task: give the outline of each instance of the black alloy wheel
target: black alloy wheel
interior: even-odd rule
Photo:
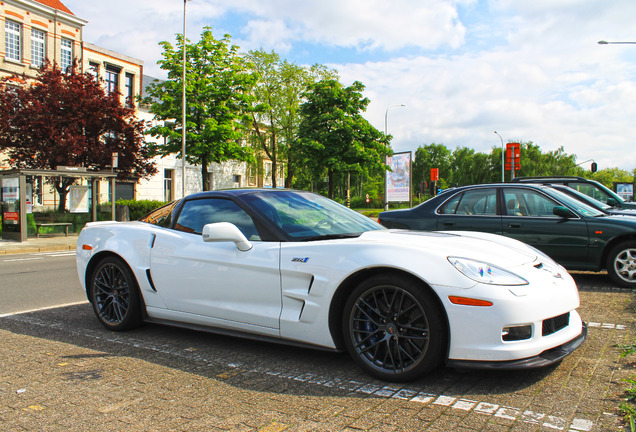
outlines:
[[[92,276],[89,291],[90,299],[94,310],[100,322],[108,329],[118,331],[131,329],[141,324],[142,318],[140,307],[138,286],[133,274],[124,261],[115,257],[107,257],[99,262]]]
[[[431,371],[442,363],[446,345],[446,335],[443,317],[432,294],[423,286],[405,277],[392,275],[379,275],[365,281],[354,290],[346,305],[343,326],[346,346],[349,352],[357,363],[369,374],[387,381],[408,381]]]

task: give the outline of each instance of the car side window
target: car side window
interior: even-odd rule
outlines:
[[[443,214],[470,215],[496,215],[496,189],[481,189],[464,192],[453,197],[440,208],[440,212]]]
[[[506,214],[510,216],[550,217],[554,217],[553,209],[560,204],[555,201],[533,190],[519,189],[508,189],[504,191],[504,198],[506,210]]]
[[[606,204],[608,200],[609,196],[605,192],[590,184],[578,182],[569,182],[568,186],[580,192]]]
[[[458,194],[452,197],[441,206],[438,212],[442,214],[454,214],[456,213],[459,202],[463,194]]]
[[[181,201],[180,200],[176,200],[161,207],[142,217],[140,221],[148,223],[167,228],[169,227],[172,221],[172,213],[177,204]]]
[[[228,222],[233,224],[250,240],[260,240],[260,237],[251,217],[235,203],[229,199],[209,198],[207,199],[199,199],[186,201],[179,215],[175,225],[175,229],[186,232],[197,234],[201,234],[204,226],[209,223]]]

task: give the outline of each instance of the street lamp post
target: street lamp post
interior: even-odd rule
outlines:
[[[494,131],[494,132],[500,139],[501,140],[502,156],[501,161],[502,159],[501,178],[502,184],[504,181],[504,145],[502,137],[499,135],[497,131]]]
[[[385,198],[384,201],[384,211],[388,210],[389,206],[388,201],[388,189],[387,185],[388,177],[388,170],[385,170],[384,189],[384,194]],[[390,106],[386,109],[385,116],[385,135],[388,135],[388,113],[391,108],[396,107],[404,107],[404,104],[398,104]],[[388,160],[385,156],[385,164],[387,164]]]
[[[186,4],[188,0],[184,0],[183,15],[183,54],[182,77],[182,197],[186,197]]]
[[[632,41],[608,41],[600,40],[602,41],[598,41],[598,45],[619,44],[636,44],[636,42]]]

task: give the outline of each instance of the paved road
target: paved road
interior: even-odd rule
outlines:
[[[35,253],[12,255],[0,255],[0,295],[2,299],[0,303],[0,315],[22,311],[69,304],[86,301],[86,297],[78,281],[75,259],[75,251],[59,251],[57,252]]]
[[[619,421],[616,409],[627,378],[634,373],[629,359],[621,359],[617,344],[633,341],[635,294],[610,286],[606,278],[593,275],[578,275],[582,301],[581,314],[590,326],[588,339],[582,347],[556,367],[531,371],[507,372],[443,369],[408,385],[394,385],[372,379],[358,370],[346,355],[257,342],[150,324],[126,333],[110,333],[98,324],[88,304],[83,304],[1,317],[0,327],[0,430],[105,431],[153,430],[202,431],[299,431],[303,430],[442,431],[618,431]]]

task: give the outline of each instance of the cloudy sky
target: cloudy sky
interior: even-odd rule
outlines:
[[[414,151],[418,146],[433,143],[443,144],[452,149],[462,145],[486,153],[502,144],[495,131],[506,141],[531,141],[545,152],[563,146],[567,154],[575,154],[579,163],[593,158],[601,169],[615,167],[631,171],[636,168],[636,44],[599,45],[597,41],[636,41],[636,1],[632,0],[224,0],[192,0],[187,2],[187,38],[197,41],[204,26],[210,26],[218,39],[228,32],[242,51],[261,48],[278,52],[281,57],[300,65],[323,64],[337,70],[345,86],[358,79],[366,86],[365,94],[371,101],[365,116],[376,128],[392,133],[394,151]],[[175,35],[183,31],[183,0],[113,0],[97,2],[82,0],[61,0],[75,15],[88,21],[83,33],[85,41],[143,60],[146,75],[165,77],[156,64],[161,57],[160,41],[175,42]]]

